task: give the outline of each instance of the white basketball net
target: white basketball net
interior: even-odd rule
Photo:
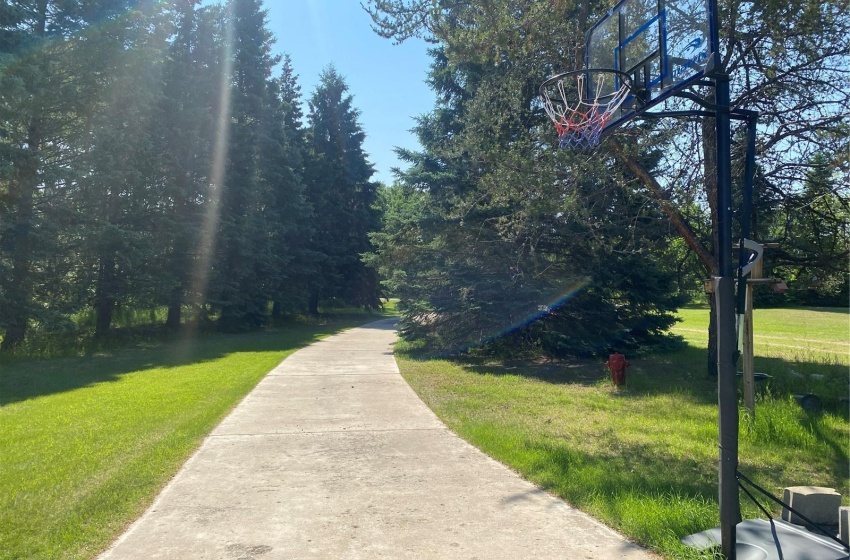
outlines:
[[[543,105],[546,112],[555,125],[559,138],[559,146],[563,148],[586,149],[593,148],[599,144],[601,135],[611,118],[630,94],[629,85],[624,81],[617,91],[602,95],[607,75],[599,72],[594,99],[585,99],[587,73],[583,72],[564,77],[542,91]],[[575,79],[575,88],[570,82]],[[611,73],[611,79],[615,79]]]

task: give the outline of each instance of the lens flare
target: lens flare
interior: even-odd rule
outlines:
[[[589,285],[592,280],[588,277],[579,277],[565,280],[566,290],[559,292],[557,296],[545,303],[539,304],[519,321],[512,322],[502,329],[489,334],[485,333],[461,346],[453,348],[441,354],[442,357],[465,352],[473,348],[482,346],[499,339],[538,320],[566,304],[582,290]]]
[[[226,25],[222,61],[222,69],[219,81],[219,90],[216,127],[212,163],[199,238],[198,257],[192,277],[192,285],[191,296],[193,309],[200,310],[206,298],[212,259],[214,253],[221,208],[221,198],[224,187],[224,175],[226,170],[227,154],[231,114],[231,83],[234,28],[232,13],[232,4],[228,3],[226,10]]]

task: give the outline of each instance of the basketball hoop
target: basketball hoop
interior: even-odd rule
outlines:
[[[628,74],[614,69],[585,69],[555,75],[544,82],[539,89],[544,109],[554,124],[559,138],[560,148],[589,149],[597,146],[606,127],[626,100],[630,98],[639,99],[631,78]]]

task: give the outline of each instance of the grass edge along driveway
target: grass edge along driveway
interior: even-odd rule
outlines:
[[[321,338],[380,317],[361,317],[330,321],[328,325],[304,325],[260,333],[207,336],[190,344],[177,342],[149,347],[121,349],[83,358],[23,361],[0,366],[0,559],[84,559],[96,556],[152,503],[157,494],[198,447],[203,439],[270,370],[296,350]]]
[[[629,537],[670,559],[703,558],[679,543],[682,536],[717,526],[717,428],[716,379],[705,376],[706,350],[701,341],[689,340],[690,345],[674,353],[631,358],[626,387],[613,388],[603,366],[604,359],[549,364],[460,362],[444,360],[413,359],[401,353],[397,358],[403,377],[450,429],[495,459]],[[829,411],[806,414],[785,391],[804,374],[824,387],[847,386],[847,356],[821,353],[819,341],[804,350],[780,348],[765,357],[764,345],[756,347],[756,365],[775,375],[776,391],[763,388],[758,398],[755,420],[741,419],[739,466],[742,472],[781,499],[782,487],[800,485],[832,486],[844,495],[844,505],[850,503],[848,416]],[[800,325],[836,322],[842,339],[847,340],[847,312],[796,310],[797,319],[769,329],[770,334],[796,340],[806,339]],[[678,327],[687,333],[701,329],[707,310],[689,310]],[[743,518],[761,517],[759,510],[742,494]],[[764,310],[761,324],[783,310]],[[769,510],[778,513],[772,503],[762,500]]]

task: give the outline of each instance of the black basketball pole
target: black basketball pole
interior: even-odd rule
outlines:
[[[736,525],[740,519],[739,493],[736,474],[738,463],[738,409],[736,368],[737,348],[734,282],[732,266],[731,179],[731,132],[729,112],[729,76],[721,75],[715,79],[718,110],[716,115],[717,137],[717,161],[718,263],[718,279],[714,295],[717,314],[717,348],[719,427],[719,503],[722,553],[727,560],[736,560]]]
[[[730,89],[729,76],[724,67],[720,55],[719,27],[720,23],[718,4],[717,0],[708,0],[710,22],[709,29],[712,51],[706,73],[713,79],[715,90],[716,156],[716,173],[718,230],[717,241],[718,275],[714,283],[715,308],[717,313],[717,373],[719,416],[719,507],[722,556],[728,560],[736,560],[736,526],[740,519],[739,495],[736,475],[738,463],[738,416],[736,366],[737,350],[734,281],[732,265],[732,199]]]

